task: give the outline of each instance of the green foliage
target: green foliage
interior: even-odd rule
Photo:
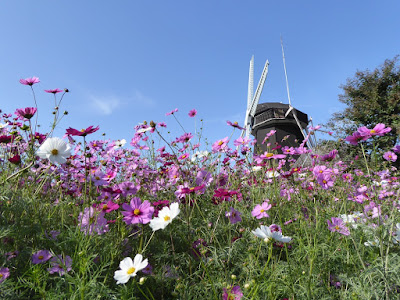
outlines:
[[[349,78],[346,83],[341,87],[345,93],[339,95],[339,101],[348,106],[342,111],[334,114],[327,125],[341,138],[351,135],[357,128],[364,126],[371,128],[378,123],[382,123],[392,128],[391,132],[378,140],[376,144],[378,149],[387,148],[394,146],[397,140],[400,128],[400,67],[398,63],[398,55],[394,59],[385,61],[381,66],[372,71],[357,71],[354,78]],[[368,145],[366,149],[372,149],[372,145]]]

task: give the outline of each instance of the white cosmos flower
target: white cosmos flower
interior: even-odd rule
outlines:
[[[114,142],[114,149],[117,149],[122,147],[126,144],[126,140],[124,139],[120,140],[118,140]]]
[[[266,242],[267,242],[271,239],[273,239],[280,242],[286,243],[290,242],[292,238],[291,237],[283,236],[282,233],[281,233],[277,231],[271,231],[269,227],[267,226],[261,225],[261,227],[251,232],[258,237],[262,238]]]
[[[130,278],[136,276],[137,272],[145,268],[148,264],[148,259],[143,260],[143,256],[141,254],[137,254],[134,259],[133,261],[129,256],[125,258],[121,261],[119,266],[121,270],[117,270],[114,275],[114,279],[117,280],[117,284],[124,284],[129,281]]]
[[[209,152],[205,150],[206,151],[198,151],[195,153],[193,155],[191,159],[192,162],[194,162],[199,159],[203,159],[201,158],[206,157],[209,155]]]
[[[156,231],[160,229],[164,229],[169,223],[171,223],[174,218],[180,213],[179,204],[176,202],[170,205],[170,207],[165,207],[160,210],[158,214],[158,217],[151,220],[149,224],[153,231]]]
[[[267,178],[272,178],[276,177],[275,178],[280,176],[280,174],[276,171],[267,171],[266,174]]]
[[[66,142],[59,138],[55,137],[53,138],[47,138],[39,148],[37,152],[37,154],[40,158],[44,159],[48,159],[48,160],[53,163],[57,163],[56,162],[61,164],[66,162],[68,157],[70,156],[70,152],[71,148],[70,147]]]

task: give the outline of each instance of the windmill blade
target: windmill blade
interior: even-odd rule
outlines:
[[[267,60],[264,67],[262,74],[252,101],[250,106],[250,110],[248,110],[248,112],[249,116],[254,117],[254,116],[258,102],[260,98],[264,85],[268,72],[269,61]]]
[[[254,55],[253,55],[250,61],[249,72],[248,89],[247,106],[247,110],[249,110],[250,105],[253,98],[254,88]]]

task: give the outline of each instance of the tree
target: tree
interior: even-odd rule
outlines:
[[[375,140],[375,146],[380,149],[393,147],[397,141],[400,130],[400,76],[399,55],[393,59],[385,61],[382,65],[373,71],[357,71],[354,78],[347,79],[346,84],[341,86],[344,92],[343,94],[339,95],[339,101],[347,105],[347,106],[342,112],[334,113],[327,126],[333,129],[337,137],[343,138],[351,134],[361,126],[372,128],[378,123],[383,123],[387,126],[391,127],[392,131],[379,139]],[[372,146],[367,144],[367,148]]]

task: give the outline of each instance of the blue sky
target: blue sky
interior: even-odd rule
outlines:
[[[17,1],[3,1],[0,7],[0,108],[5,112],[14,112],[15,109],[33,105],[30,89],[20,84],[18,79],[36,76],[42,81],[35,86],[40,114],[40,122],[45,129],[51,121],[52,95],[44,93],[43,89],[68,88],[71,92],[65,96],[60,109],[70,113],[61,123],[55,135],[62,136],[68,127],[80,129],[91,125],[100,126],[100,132],[93,134],[92,138],[100,138],[104,131],[110,139],[132,139],[134,126],[143,121],[166,122],[171,133],[167,138],[178,136],[183,132],[171,116],[164,114],[178,107],[177,117],[188,132],[198,131],[203,118],[203,136],[211,142],[231,135],[233,129],[226,125],[226,120],[243,123],[246,109],[248,69],[251,56],[255,55],[255,85],[257,84],[266,59],[270,62],[269,72],[260,102],[287,102],[285,81],[280,42],[281,34],[283,38],[292,105],[313,117],[314,125],[326,122],[332,113],[344,107],[337,100],[341,85],[358,70],[373,69],[400,53],[400,1],[393,1],[219,1],[142,1],[126,0],[108,1],[78,0],[60,1],[49,0],[33,1],[21,0]],[[186,115],[194,107],[199,112],[195,120]]]

